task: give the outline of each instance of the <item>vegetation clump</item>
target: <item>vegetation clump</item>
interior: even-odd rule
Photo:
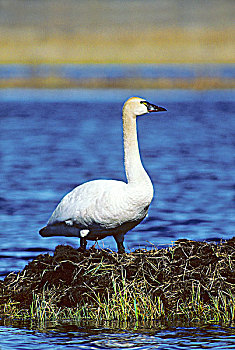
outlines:
[[[235,265],[234,261],[235,237],[219,244],[184,240],[178,240],[172,247],[161,249],[154,248],[150,250],[140,249],[126,254],[120,255],[111,251],[91,249],[84,252],[80,252],[70,246],[57,246],[53,256],[46,254],[40,255],[26,265],[20,273],[10,273],[0,284],[0,318],[28,318],[37,320],[80,319],[132,321],[166,320],[170,322],[178,320],[233,323],[235,319]]]

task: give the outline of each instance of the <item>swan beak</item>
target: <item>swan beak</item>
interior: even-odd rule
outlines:
[[[168,111],[163,107],[157,106],[153,104],[149,103],[147,103],[147,106],[148,112],[157,112]]]

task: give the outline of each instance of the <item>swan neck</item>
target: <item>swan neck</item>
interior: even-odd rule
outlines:
[[[124,159],[126,175],[128,183],[139,183],[145,181],[145,182],[150,180],[142,164],[140,156],[138,142],[137,133],[136,116],[129,111],[123,110],[123,127],[124,149]]]

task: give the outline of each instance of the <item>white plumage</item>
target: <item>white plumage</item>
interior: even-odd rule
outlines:
[[[48,222],[47,226],[40,230],[40,234],[45,237],[54,236],[75,236],[80,237],[81,243],[81,248],[85,249],[87,240],[96,240],[101,239],[109,235],[113,235],[117,243],[119,253],[126,251],[123,244],[125,233],[138,224],[147,216],[148,209],[153,197],[153,187],[151,181],[142,164],[140,159],[136,127],[136,117],[143,114],[154,112],[165,111],[166,109],[149,103],[144,99],[136,97],[132,97],[126,101],[123,107],[123,129],[125,168],[126,171],[127,183],[121,181],[111,180],[96,180],[85,183],[77,187],[65,196],[58,205],[52,214]]]

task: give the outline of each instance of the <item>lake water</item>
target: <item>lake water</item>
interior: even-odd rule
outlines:
[[[57,76],[74,79],[100,78],[103,79],[136,78],[152,79],[161,78],[177,78],[184,79],[200,77],[214,77],[228,79],[235,76],[235,64],[179,64],[133,64],[129,65],[121,64],[77,64],[62,64],[64,65],[46,64],[35,65],[17,64],[8,65],[0,64],[0,79],[23,78]]]
[[[62,325],[46,329],[30,329],[30,327],[17,327],[13,326],[3,327],[0,326],[0,349],[5,350],[12,349],[16,350],[21,349],[29,350],[38,349],[44,350],[53,349],[59,350],[68,349],[74,350],[81,349],[85,350],[106,349],[124,349],[147,350],[159,349],[160,350],[199,350],[203,349],[216,350],[229,350],[235,348],[235,329],[231,328],[223,328],[218,326],[190,327],[173,327],[169,329],[161,330],[142,330],[115,329],[96,327],[79,327],[75,325]]]
[[[75,247],[79,245],[78,239],[61,237],[41,238],[37,231],[44,226],[53,210],[61,198],[74,187],[86,181],[98,178],[108,178],[126,180],[123,165],[121,110],[124,100],[133,95],[144,97],[151,102],[167,108],[168,112],[138,118],[138,134],[142,159],[155,187],[155,194],[147,219],[126,235],[125,240],[127,251],[141,247],[166,246],[180,238],[217,241],[233,237],[235,233],[235,213],[234,209],[235,195],[235,133],[235,91],[175,91],[82,90],[11,90],[0,91],[0,141],[1,173],[0,214],[1,220],[0,241],[0,273],[3,278],[8,272],[21,270],[28,261],[40,253],[53,251],[57,244],[67,243]],[[125,348],[148,349],[201,349],[202,344],[207,349],[228,349],[235,348],[234,329],[214,327],[206,329],[179,328],[148,333],[129,331],[111,331],[107,329],[94,329],[89,333],[84,329],[57,329],[41,332],[19,327],[10,326],[0,328],[0,349],[34,349],[62,349],[66,345],[69,349]],[[111,237],[99,242],[100,246],[116,250],[116,244]]]

